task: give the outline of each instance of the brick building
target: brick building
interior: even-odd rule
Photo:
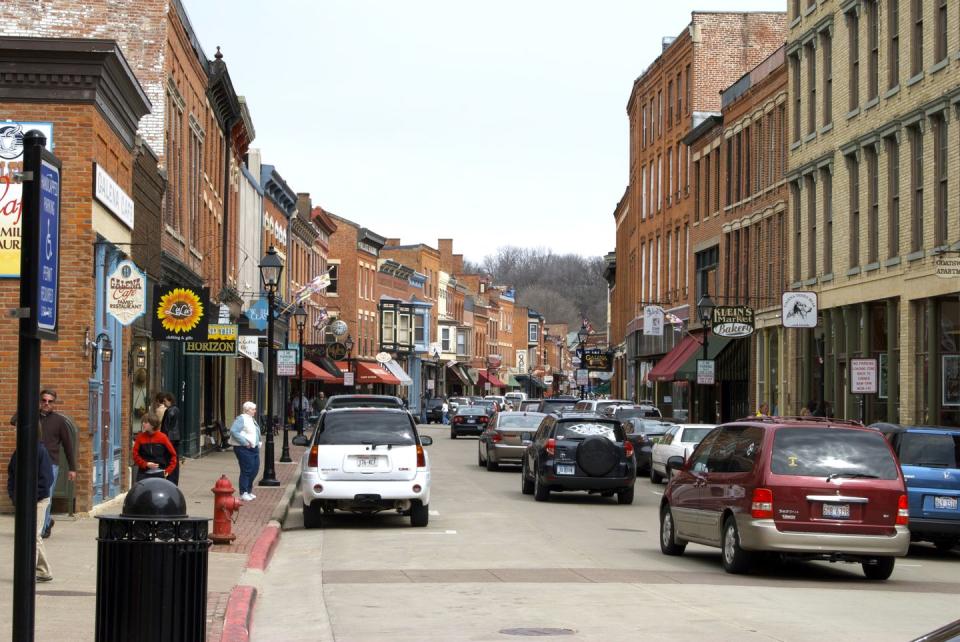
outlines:
[[[827,3],[791,0],[787,58],[789,70],[789,242],[792,254],[788,269],[789,288],[818,293],[819,321],[817,328],[790,331],[787,338],[789,361],[785,407],[793,413],[810,400],[827,404],[837,417],[859,417],[859,400],[849,392],[852,358],[875,358],[879,371],[878,394],[864,395],[866,421],[960,425],[960,306],[957,277],[937,278],[937,263],[960,250],[960,217],[956,216],[960,179],[956,126],[960,92],[960,6],[952,1],[909,2],[903,0]]]

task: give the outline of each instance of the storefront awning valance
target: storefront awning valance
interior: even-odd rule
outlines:
[[[399,381],[401,385],[408,386],[413,384],[412,380],[399,364],[398,362],[392,360],[386,362],[383,364],[389,372],[395,376]]]
[[[336,381],[337,378],[328,373],[323,368],[310,361],[305,359],[302,364],[302,378],[305,380],[319,380],[325,383],[332,383]]]
[[[545,389],[546,386],[541,379],[535,376],[524,374],[516,374],[516,380],[522,385],[526,385],[528,381],[534,386],[540,389]]]
[[[454,361],[449,361],[447,364],[448,369],[453,373],[455,377],[459,379],[464,386],[471,386],[476,383],[475,379],[471,376],[469,369],[464,364]]]
[[[681,363],[677,369],[674,380],[688,380],[695,381],[697,377],[697,360],[703,358],[703,352],[702,348],[698,343],[699,350],[695,350],[685,361]],[[707,355],[707,360],[715,360],[717,357],[734,339],[727,337],[720,337],[711,335],[708,340]]]
[[[505,388],[506,386],[496,375],[483,370],[478,370],[478,383],[482,386],[489,382],[491,387],[492,388]]]
[[[686,362],[688,358],[696,352],[701,346],[699,339],[689,335],[685,337],[652,368],[648,374],[649,381],[667,382],[675,380],[678,368]]]
[[[508,377],[507,382],[506,382],[509,387],[520,387],[520,384],[521,385],[513,374],[509,374]]]
[[[400,380],[387,370],[378,364],[356,361],[356,382],[361,384],[376,383],[391,385],[400,385]]]
[[[265,371],[264,364],[260,360],[256,358],[241,352],[243,356],[250,360],[251,364],[251,368],[253,372],[258,373],[264,373]]]

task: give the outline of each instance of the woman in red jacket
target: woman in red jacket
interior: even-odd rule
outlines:
[[[177,468],[177,456],[175,448],[165,434],[159,431],[160,422],[155,416],[148,414],[143,419],[142,430],[137,436],[134,442],[132,456],[138,468],[137,481],[145,479],[162,477],[166,478]]]

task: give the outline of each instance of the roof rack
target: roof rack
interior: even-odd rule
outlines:
[[[785,415],[786,416],[758,416],[746,417],[737,421],[753,421],[765,423],[796,422],[805,422],[823,424],[830,424],[847,425],[861,427],[865,425],[861,422],[856,420],[834,418],[811,416]]]

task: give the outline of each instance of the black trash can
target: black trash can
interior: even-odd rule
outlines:
[[[208,568],[208,555],[211,542],[208,537],[208,519],[187,517],[185,498],[177,486],[164,479],[147,479],[135,484],[126,497],[121,516],[99,516],[96,612],[96,641],[101,642],[199,642],[205,641]]]

